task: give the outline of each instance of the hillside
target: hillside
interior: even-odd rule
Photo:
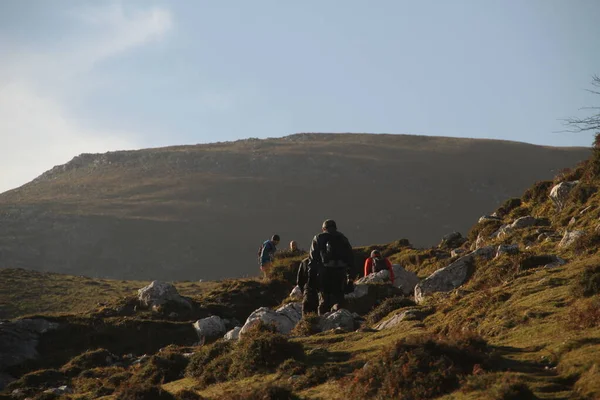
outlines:
[[[369,293],[362,297],[348,297],[345,308],[356,313],[353,327],[319,331],[323,319],[308,315],[288,334],[272,333],[281,326],[256,325],[237,340],[200,340],[191,324],[198,319],[222,317],[230,327],[242,322],[258,307],[293,306],[293,299],[285,297],[294,284],[295,272],[302,255],[280,254],[269,280],[240,279],[206,283],[175,282],[187,305],[169,303],[159,307],[145,307],[135,290],[148,282],[103,280],[11,269],[0,270],[0,304],[12,304],[0,318],[15,318],[30,314],[29,319],[0,323],[0,382],[15,379],[0,396],[36,399],[158,399],[179,400],[328,399],[424,399],[469,400],[568,399],[590,400],[600,398],[600,232],[600,155],[598,151],[586,164],[557,176],[554,181],[537,182],[520,197],[508,199],[494,212],[472,222],[466,242],[459,245],[448,242],[434,248],[414,248],[405,239],[378,246],[386,256],[421,278],[412,295],[402,296],[390,284],[364,283]],[[21,347],[2,342],[8,338],[18,345],[34,346],[40,356],[16,364],[10,356]],[[456,273],[449,280],[454,287],[426,292],[429,282],[461,268],[466,272],[460,282]],[[373,246],[354,248],[357,261],[362,262]],[[38,333],[28,333],[24,327],[35,323],[44,328]],[[87,299],[84,304],[67,300],[74,295]]]
[[[273,233],[280,233],[285,244],[293,238],[306,248],[324,218],[334,218],[354,245],[388,242],[406,236],[418,247],[438,244],[442,235],[454,231],[466,232],[471,221],[509,197],[519,196],[532,182],[550,178],[563,168],[574,165],[588,156],[589,150],[580,148],[552,148],[514,142],[403,135],[319,134],[299,134],[277,139],[257,140],[81,155],[64,165],[55,167],[30,183],[0,195],[0,268],[21,268],[116,279],[213,279],[256,275],[255,256],[258,245]]]

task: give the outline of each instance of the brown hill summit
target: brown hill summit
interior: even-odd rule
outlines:
[[[233,142],[80,155],[65,165],[55,167],[30,183],[0,195],[0,267],[22,267],[40,270],[124,279],[215,279],[257,273],[255,254],[259,243],[274,233],[279,233],[285,243],[293,238],[306,248],[324,218],[334,218],[354,245],[387,242],[406,236],[418,246],[434,245],[446,232],[467,230],[473,219],[496,207],[508,197],[518,196],[535,181],[552,178],[560,169],[572,166],[589,156],[589,150],[582,148],[554,148],[507,141],[402,135],[333,134],[298,134],[278,139],[250,139]]]

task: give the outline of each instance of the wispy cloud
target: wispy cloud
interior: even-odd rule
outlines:
[[[137,47],[148,45],[165,37],[172,26],[172,17],[168,10],[162,8],[126,9],[118,3],[102,7],[81,9],[69,12],[68,22],[81,25],[81,32],[76,37],[70,36],[53,48],[33,49],[26,43],[20,44],[11,43],[5,38],[0,37],[0,57],[3,61],[0,67],[0,192],[20,186],[55,165],[64,163],[81,152],[104,152],[110,150],[140,147],[140,138],[134,131],[106,132],[81,122],[71,111],[64,94],[76,92],[79,87],[84,87],[95,65]]]

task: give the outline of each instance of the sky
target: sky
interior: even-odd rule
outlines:
[[[194,0],[163,1],[143,0],[115,1],[0,0],[0,192],[22,185],[56,165],[64,164],[78,154],[183,144],[194,144],[250,138],[280,137],[299,132],[346,132],[411,134],[502,139],[557,146],[590,146],[593,133],[568,133],[561,119],[590,115],[582,107],[600,105],[600,96],[590,94],[592,76],[600,72],[600,0],[379,0],[375,2],[348,0],[315,1],[247,0],[212,1]]]

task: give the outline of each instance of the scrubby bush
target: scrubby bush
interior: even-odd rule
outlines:
[[[579,275],[574,284],[573,289],[573,293],[578,297],[589,297],[600,294],[600,265],[598,266],[594,266],[588,267]]]
[[[581,301],[572,306],[567,316],[567,325],[572,329],[583,329],[599,327],[600,325],[600,297],[597,296],[593,298]]]
[[[539,181],[541,182],[536,182],[533,186],[526,190],[522,197],[523,201],[530,202],[538,204],[543,202],[549,199],[550,190],[554,185],[554,181]]]
[[[486,342],[477,337],[471,336],[440,340],[430,337],[414,337],[398,341],[390,347],[385,349],[376,357],[370,360],[366,366],[356,371],[353,377],[342,380],[342,388],[351,398],[400,399],[430,399],[452,391],[458,387],[461,377],[472,373],[474,365],[483,363],[486,358]]]
[[[527,384],[519,380],[516,377],[505,375],[500,384],[493,387],[489,392],[492,400],[536,400],[537,398]]]
[[[97,350],[92,350],[75,357],[62,367],[60,370],[70,377],[76,376],[83,371],[98,367],[103,367],[111,365],[117,358],[117,357],[105,349],[95,349]]]
[[[570,191],[569,196],[569,202],[576,204],[581,204],[579,205],[585,204],[592,195],[597,192],[597,187],[592,185],[582,184],[578,184]]]
[[[484,237],[488,237],[499,229],[503,225],[502,221],[496,220],[485,220],[484,222],[478,223],[472,227],[467,236],[469,242],[474,243],[479,235],[480,233]]]
[[[181,378],[188,364],[188,359],[181,354],[175,353],[166,353],[168,354],[154,355],[134,374],[133,381],[146,382],[153,384],[158,384],[167,383]]]
[[[406,297],[399,297],[386,298],[383,302],[367,315],[366,319],[368,323],[372,325],[378,322],[383,318],[390,314],[393,311],[400,308],[414,306],[417,304],[414,301]]]
[[[309,336],[320,332],[319,323],[321,319],[318,315],[314,313],[310,313],[302,317],[298,324],[294,327],[291,333],[298,336]]]
[[[186,368],[185,375],[191,377],[198,377],[202,376],[207,365],[213,360],[217,359],[224,354],[229,353],[233,346],[233,342],[223,340],[219,340],[211,345],[201,347],[199,351],[192,355]]]
[[[592,232],[586,232],[581,236],[576,239],[571,246],[574,252],[579,255],[586,254],[590,254],[594,253],[598,250],[600,243],[600,232],[590,231]]]

